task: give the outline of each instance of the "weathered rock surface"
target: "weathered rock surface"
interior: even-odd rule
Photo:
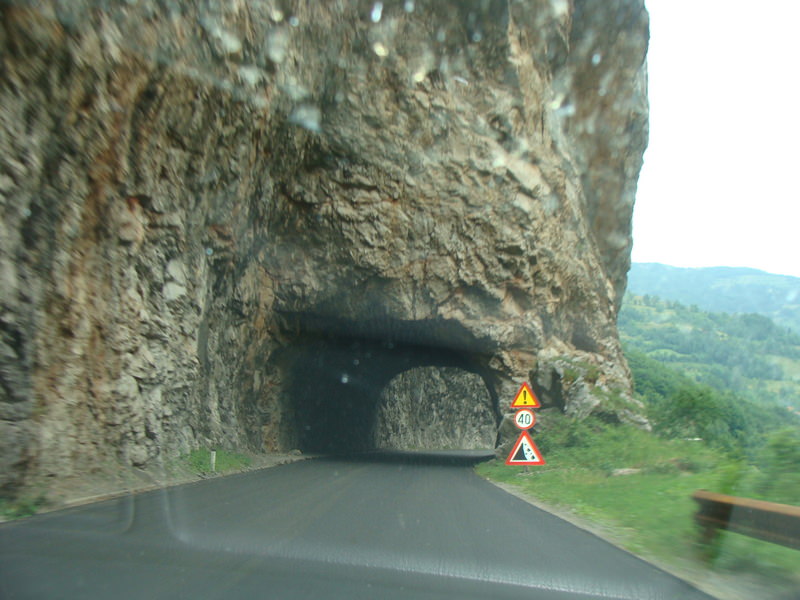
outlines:
[[[451,366],[482,374],[497,415],[504,413],[521,380],[529,379],[546,404],[581,416],[593,411],[643,424],[616,334],[615,319],[629,264],[630,223],[636,180],[647,136],[646,72],[647,16],[641,0],[508,2],[462,1],[348,2],[53,2],[0,5],[0,215],[0,485],[5,491],[51,477],[88,472],[110,460],[148,468],[166,456],[205,444],[284,450],[298,446],[325,448],[337,438],[368,446],[380,390],[400,371],[423,366]]]
[[[374,441],[375,448],[406,449],[485,449],[494,448],[497,434],[496,419],[492,409],[492,402],[485,384],[479,375],[451,367],[420,367],[403,372],[393,378],[381,392],[380,403],[377,413]]]

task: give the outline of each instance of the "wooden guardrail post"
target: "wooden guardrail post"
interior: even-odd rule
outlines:
[[[701,540],[707,544],[712,542],[719,530],[726,530],[800,550],[800,507],[715,493],[704,490],[698,490],[691,497],[700,505],[694,519],[703,528]]]

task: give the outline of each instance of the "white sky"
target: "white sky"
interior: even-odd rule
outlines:
[[[800,277],[800,37],[800,2],[789,0],[645,0],[650,14],[651,36],[649,54],[650,141],[640,179],[634,213],[634,262],[657,262],[686,267],[717,266],[744,266]]]

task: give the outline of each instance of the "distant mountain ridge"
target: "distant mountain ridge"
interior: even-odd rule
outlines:
[[[695,305],[704,310],[733,313],[754,313],[769,317],[776,323],[800,333],[800,278],[769,273],[755,269],[738,267],[683,268],[656,263],[633,263],[628,275],[628,292],[637,295],[651,295],[689,305]]]
[[[769,404],[787,407],[800,411],[800,334],[778,325],[766,316],[751,313],[737,314],[704,311],[698,307],[689,307],[677,301],[661,299],[654,295],[639,296],[628,293],[625,297],[618,321],[620,335],[628,360],[636,362],[638,352],[692,380],[745,397],[757,404]]]

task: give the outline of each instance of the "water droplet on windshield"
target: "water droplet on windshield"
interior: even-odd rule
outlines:
[[[261,71],[258,67],[251,65],[244,65],[239,67],[238,74],[241,81],[251,87],[257,86],[263,78],[263,75]]]
[[[353,361],[353,365],[356,366],[358,366],[360,363],[359,359],[354,359]]]
[[[289,76],[285,82],[279,88],[284,92],[294,101],[299,101],[308,98],[310,95],[310,91],[293,77]]]
[[[598,52],[593,54],[591,60],[592,65],[596,66],[600,63],[602,59],[602,55]]]
[[[569,117],[574,115],[576,111],[575,110],[575,106],[571,103],[566,103],[558,108],[555,112],[558,117]]]
[[[471,38],[473,42],[477,43],[481,41],[482,39],[482,34],[478,31],[477,31],[472,34]]]
[[[275,63],[280,63],[284,61],[287,53],[289,42],[289,37],[288,32],[284,29],[276,28],[268,33],[266,42],[267,48],[267,55],[270,60]]]
[[[556,116],[560,117],[571,116],[575,114],[575,108],[573,104],[569,102],[563,93],[559,93],[549,104],[550,108],[555,111]]]
[[[213,249],[211,248],[206,248],[205,251],[206,255],[211,256],[213,253]]]
[[[349,381],[349,376],[347,373],[343,373],[340,380],[342,384],[347,384]]]
[[[433,53],[428,48],[424,48],[422,51],[415,55],[411,61],[412,73],[411,78],[414,83],[420,83],[424,81],[430,71],[435,68],[435,58]]]
[[[242,48],[241,41],[234,35],[226,31],[220,31],[218,37],[221,47],[226,54],[236,54],[240,52]]]
[[[567,16],[569,12],[569,0],[551,0],[551,7],[556,18],[561,18]]]
[[[289,122],[293,124],[298,125],[314,132],[321,132],[321,111],[317,106],[309,104],[301,104],[293,110],[289,117]]]
[[[549,104],[550,108],[553,110],[557,110],[564,102],[565,98],[563,94],[558,94]]]
[[[385,45],[380,42],[375,42],[372,47],[376,55],[380,57],[384,57],[388,56],[388,50]]]
[[[370,17],[373,23],[377,23],[380,22],[382,16],[383,4],[382,2],[377,2],[373,5]]]
[[[296,27],[299,26],[299,19],[295,16],[293,16],[289,18],[289,23],[292,27]]]
[[[415,4],[414,0],[406,0],[404,3],[404,11],[408,13],[409,13],[413,12],[415,8]]]

